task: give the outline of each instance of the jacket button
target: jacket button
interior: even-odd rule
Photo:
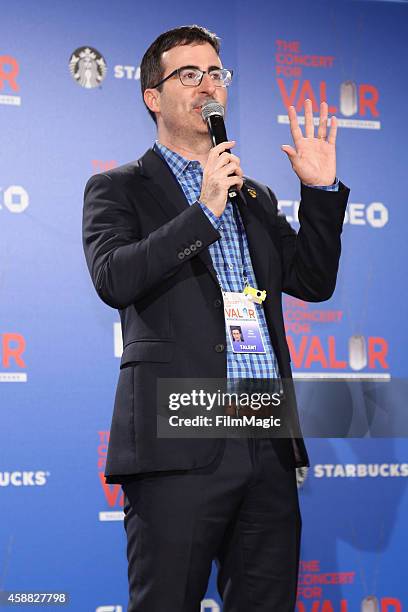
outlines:
[[[201,247],[202,245],[202,241],[200,240],[196,240],[195,244],[196,244],[197,247]]]
[[[195,244],[191,244],[189,248],[190,248],[191,252],[193,252],[197,250],[197,246]]]
[[[185,248],[184,250],[184,254],[187,256],[191,254],[191,252],[189,248]]]
[[[222,302],[222,300],[218,298],[214,300],[214,304],[213,302],[215,308],[219,308],[221,306]]]
[[[179,252],[178,255],[177,255],[180,260],[184,259],[185,255],[184,256],[184,252]]]
[[[225,345],[223,344],[217,344],[215,347],[215,351],[219,353],[223,352],[225,348]]]

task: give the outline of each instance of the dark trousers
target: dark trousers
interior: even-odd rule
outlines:
[[[225,450],[208,466],[198,469],[137,476],[121,486],[125,492],[124,523],[127,536],[128,575],[130,599],[127,612],[200,612],[200,601],[205,597],[213,559],[218,567],[217,587],[222,599],[224,612],[292,612],[295,608],[301,525],[295,471],[290,456],[291,448],[288,440],[226,438]]]

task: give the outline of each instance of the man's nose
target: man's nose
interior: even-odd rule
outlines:
[[[216,87],[213,80],[209,74],[205,73],[203,76],[202,80],[198,88],[201,94],[202,93],[206,93],[211,95],[215,93]]]

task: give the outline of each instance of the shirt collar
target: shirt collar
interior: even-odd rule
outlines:
[[[193,170],[201,169],[201,165],[199,161],[195,160],[190,160],[178,154],[156,140],[153,149],[160,153],[165,160],[170,166],[175,174],[176,178],[178,178],[187,171],[190,166]]]

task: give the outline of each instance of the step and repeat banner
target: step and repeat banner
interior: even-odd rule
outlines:
[[[0,75],[0,262],[0,591],[69,593],[68,608],[80,612],[127,610],[127,566],[121,485],[106,485],[103,475],[122,344],[118,313],[99,300],[91,283],[82,251],[81,225],[84,184],[91,175],[138,158],[153,144],[156,130],[141,101],[139,64],[146,48],[162,32],[175,26],[199,23],[221,36],[223,65],[234,70],[234,81],[229,91],[227,128],[237,147],[245,173],[270,185],[292,226],[298,229],[299,183],[279,145],[291,142],[286,108],[293,103],[301,115],[304,99],[311,98],[316,116],[322,99],[338,118],[338,176],[351,190],[342,239],[343,251],[336,291],[330,300],[316,305],[283,295],[286,329],[312,467],[297,474],[303,518],[303,534],[297,612],[401,612],[408,607],[408,583],[406,579],[408,442],[404,413],[406,403],[407,287],[404,271],[406,256],[406,122],[405,118],[408,4],[401,2],[253,2],[159,3],[75,1],[60,3],[45,0],[34,7],[27,2],[3,3],[1,14]],[[346,419],[345,437],[332,437],[322,421],[322,406]],[[202,612],[222,610],[213,570]],[[325,384],[307,385],[314,376]],[[316,436],[316,418],[322,427]]]

